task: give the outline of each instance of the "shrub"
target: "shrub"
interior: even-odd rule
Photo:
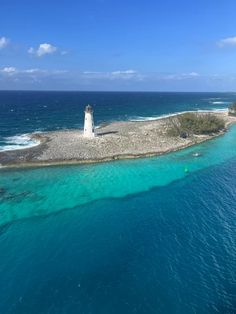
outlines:
[[[225,128],[225,124],[224,120],[214,115],[210,114],[185,113],[175,117],[170,120],[171,125],[167,133],[171,136],[179,136],[185,138],[191,135],[208,135],[214,133],[216,133]]]
[[[231,115],[236,116],[236,102],[234,102],[229,108],[228,114]]]

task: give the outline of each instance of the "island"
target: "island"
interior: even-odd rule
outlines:
[[[224,133],[231,124],[236,122],[236,117],[225,112],[195,112],[178,114],[149,121],[120,121],[104,124],[95,130],[95,135],[90,138],[84,135],[83,130],[64,130],[41,133],[42,134],[32,134],[31,137],[40,141],[39,145],[31,148],[19,150],[0,152],[0,164],[2,168],[44,166],[68,164],[74,164],[93,163],[124,159],[136,158],[160,155],[182,149],[211,139]],[[196,118],[204,120],[204,116],[212,125],[212,121],[217,122],[217,129],[214,127],[204,132],[204,126],[202,131],[196,127],[197,132],[191,127],[196,123],[191,120]],[[201,125],[205,125],[205,121],[200,121]]]

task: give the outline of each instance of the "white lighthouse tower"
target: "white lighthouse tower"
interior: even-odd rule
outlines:
[[[85,109],[84,129],[84,137],[90,138],[94,138],[95,134],[94,133],[94,127],[93,114],[93,110],[91,106],[89,105],[87,105]]]

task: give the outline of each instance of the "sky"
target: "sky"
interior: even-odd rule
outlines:
[[[71,90],[96,91],[236,91],[236,22],[235,18],[236,6],[236,0],[162,0],[39,0],[0,0],[0,90]]]

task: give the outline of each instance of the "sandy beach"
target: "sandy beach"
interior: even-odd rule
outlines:
[[[88,163],[102,162],[120,159],[138,158],[142,157],[159,155],[182,149],[210,139],[216,136],[223,134],[225,132],[209,135],[194,135],[188,138],[174,137],[170,137],[167,133],[170,123],[170,118],[164,118],[152,121],[130,122],[115,122],[102,126],[96,130],[96,137],[92,139],[84,138],[82,130],[66,130],[36,134],[31,136],[41,141],[39,145],[31,148],[13,151],[0,152],[0,163],[3,168],[8,167],[21,167],[44,166],[65,164]],[[225,120],[226,124],[226,128],[231,124],[236,122],[236,117],[228,116],[227,112],[212,112],[211,114],[217,115]]]

